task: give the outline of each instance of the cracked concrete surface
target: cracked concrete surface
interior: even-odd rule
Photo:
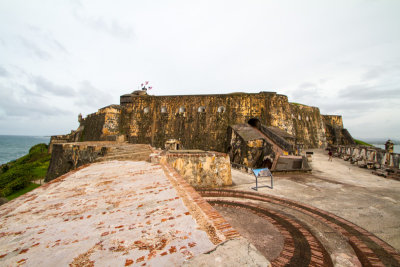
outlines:
[[[166,176],[160,165],[144,162],[113,161],[93,164],[74,172],[70,173],[0,207],[0,266],[14,266],[24,264],[28,266],[91,266],[95,265],[108,266],[139,266],[145,263],[149,266],[174,266],[181,265],[185,260],[208,251],[215,247],[206,232],[201,230],[175,189]]]
[[[236,239],[229,240],[220,244],[215,248],[208,252],[193,258],[186,262],[183,266],[189,266],[206,267],[211,266],[220,267],[243,266],[266,267],[271,266],[269,262],[264,258],[257,249],[244,238],[238,238]]]
[[[251,245],[243,238],[216,245],[210,232],[223,237],[219,242],[226,240],[225,236],[211,224],[204,230],[201,221],[210,219],[202,209],[192,209],[198,203],[189,197],[198,197],[185,195],[183,184],[172,182],[170,173],[165,171],[161,165],[144,162],[120,161],[107,162],[95,163],[64,175],[0,207],[0,266],[7,266],[145,266],[180,266],[191,258],[197,267],[197,262],[208,262],[202,258],[196,257],[205,253],[209,263],[224,264],[229,261],[229,266],[242,266],[242,262],[249,266],[268,266],[269,262]],[[193,266],[189,261],[186,265]]]

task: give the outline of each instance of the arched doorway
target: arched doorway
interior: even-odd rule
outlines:
[[[258,129],[262,128],[261,127],[261,123],[259,119],[255,118],[250,118],[252,119],[249,119],[247,123],[253,127],[254,127]]]

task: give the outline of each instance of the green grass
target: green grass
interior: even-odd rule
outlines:
[[[18,197],[40,186],[39,184],[31,183],[25,187],[24,188],[17,191],[6,197],[9,201]]]
[[[368,146],[374,146],[370,144],[360,140],[354,139],[355,143],[359,145]]]
[[[0,170],[0,196],[9,198],[8,197],[17,193],[18,192],[24,192],[22,193],[18,193],[20,195],[27,192],[33,189],[32,181],[42,179],[45,177],[49,165],[50,157],[48,153],[48,146],[45,144],[39,144],[34,146],[30,149],[28,154],[16,160],[3,165]],[[28,187],[28,191],[23,191]]]

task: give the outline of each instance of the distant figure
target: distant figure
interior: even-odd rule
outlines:
[[[332,156],[333,154],[331,150],[329,150],[328,155],[329,156],[328,161],[332,161]]]

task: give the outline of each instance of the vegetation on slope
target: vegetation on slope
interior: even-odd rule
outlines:
[[[49,164],[50,156],[48,153],[48,146],[45,144],[39,144],[34,146],[30,149],[28,154],[14,161],[2,165],[0,171],[0,196],[5,197],[10,200],[38,187],[31,182],[45,177]]]
[[[354,139],[355,143],[359,145],[368,146],[374,146],[370,144],[360,140]]]

